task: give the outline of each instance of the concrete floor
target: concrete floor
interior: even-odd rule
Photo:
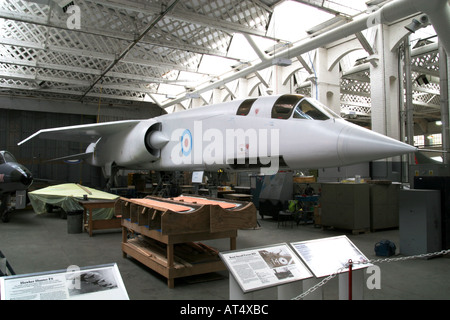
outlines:
[[[38,215],[31,210],[21,210],[15,212],[9,223],[0,223],[0,248],[17,274],[22,274],[64,269],[71,265],[77,265],[81,267],[112,263],[117,263],[130,299],[135,300],[229,300],[229,276],[227,271],[190,278],[175,279],[175,288],[169,289],[165,278],[131,258],[123,258],[121,250],[121,230],[95,231],[93,237],[89,237],[87,233],[71,234],[67,233],[67,220],[59,218],[57,212]],[[364,300],[433,300],[450,298],[450,253],[445,256],[429,259],[419,259],[397,262],[386,262],[378,264],[381,269],[381,289],[368,289],[365,285]],[[261,228],[256,230],[238,230],[237,248],[242,249],[286,242],[293,242],[341,235],[345,235],[370,259],[380,258],[375,255],[374,246],[379,240],[388,239],[395,242],[399,251],[399,230],[382,231],[355,235],[350,233],[336,230],[323,230],[312,225],[289,226],[278,228],[277,221],[267,217],[263,220],[259,219]],[[334,278],[323,287],[324,300],[338,300],[338,279]],[[274,288],[256,292],[254,298],[260,300],[273,300],[278,298]],[[229,251],[229,239],[203,241],[221,251]]]

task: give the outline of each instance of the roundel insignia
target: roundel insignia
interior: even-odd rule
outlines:
[[[187,128],[183,133],[181,137],[181,147],[182,153],[184,156],[188,156],[191,152],[192,148],[192,137],[191,133]]]

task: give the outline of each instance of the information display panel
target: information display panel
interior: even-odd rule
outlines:
[[[372,265],[368,263],[358,263],[368,261],[367,257],[345,236],[332,237],[291,243],[291,245],[311,271],[315,277],[319,278],[331,275],[342,268],[341,273],[349,270],[345,267],[350,260],[358,264],[353,264],[352,270],[365,268]]]
[[[236,250],[220,253],[220,256],[244,293],[270,287],[310,278],[313,276],[309,270],[292,250],[287,243],[242,250]]]
[[[76,266],[71,266],[65,270],[19,275],[8,276],[0,278],[0,300],[128,300],[129,298],[118,269],[117,264],[110,264],[92,267],[80,268]]]
[[[192,172],[192,183],[200,183],[200,185],[203,181],[203,179],[204,171],[196,171]]]

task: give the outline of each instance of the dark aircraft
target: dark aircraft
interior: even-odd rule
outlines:
[[[18,201],[18,196],[26,197],[25,192],[21,193],[20,192],[27,190],[33,181],[31,172],[24,166],[18,163],[17,161],[11,153],[7,151],[0,151],[0,217],[3,222],[8,222],[10,218],[11,214],[14,209],[13,207],[7,207],[10,201],[10,197],[18,191],[19,192],[16,196],[16,204]],[[22,203],[26,203],[25,199],[20,199]]]

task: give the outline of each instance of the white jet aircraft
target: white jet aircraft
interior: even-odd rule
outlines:
[[[239,100],[167,114],[146,120],[130,120],[71,126],[41,130],[19,143],[20,145],[36,137],[49,139],[90,142],[85,153],[59,159],[85,158],[89,164],[102,167],[106,177],[110,177],[119,168],[165,171],[235,171],[239,170],[252,171],[258,170],[265,174],[274,174],[280,169],[295,169],[335,167],[391,157],[417,151],[415,147],[377,133],[348,122],[317,101],[300,95],[287,94]]]

